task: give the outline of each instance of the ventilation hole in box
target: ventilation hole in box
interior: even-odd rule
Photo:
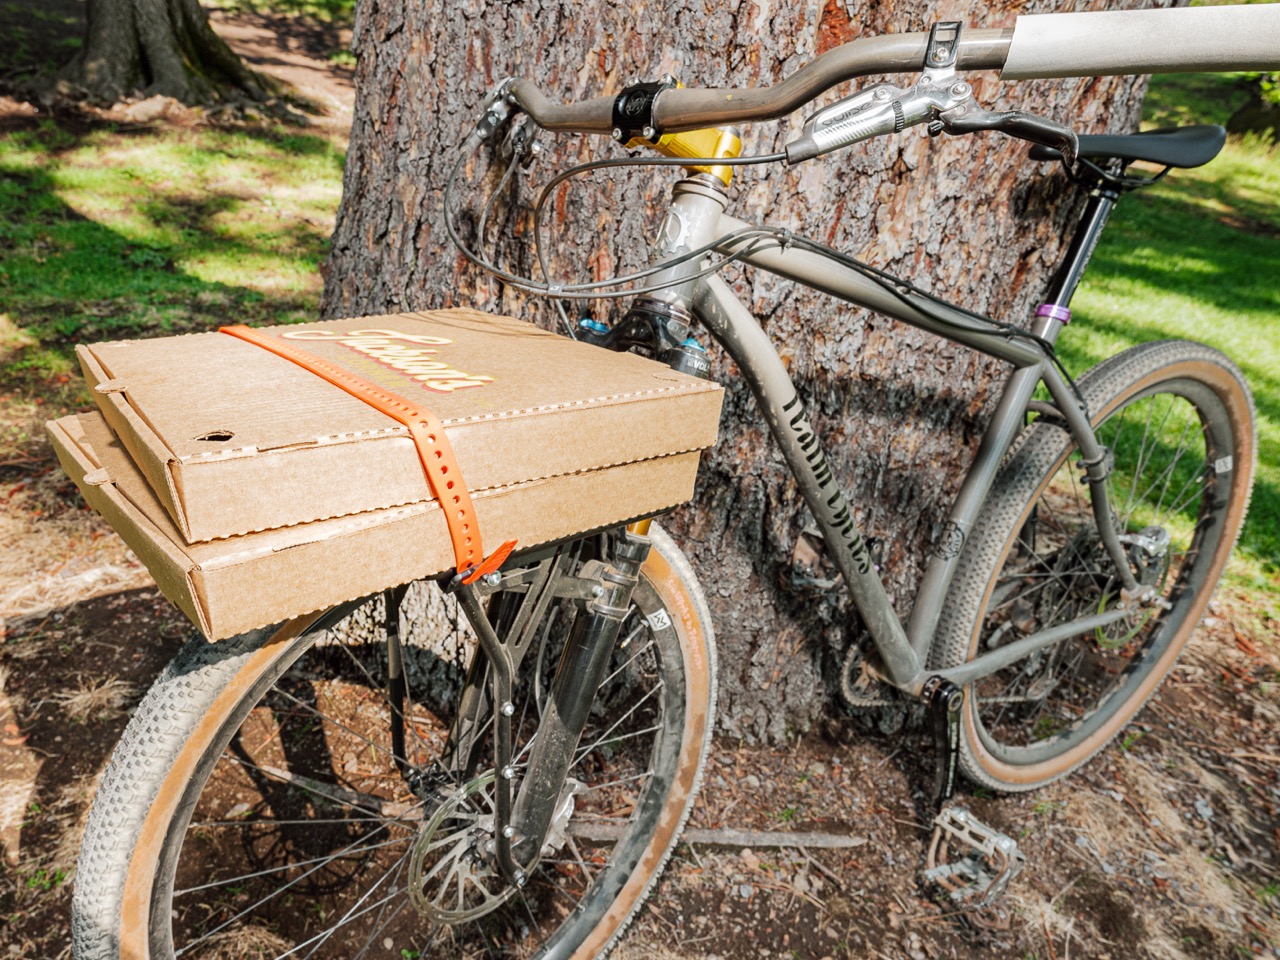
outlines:
[[[196,441],[219,442],[225,442],[230,440],[234,437],[234,433],[229,430],[215,430],[194,438]]]

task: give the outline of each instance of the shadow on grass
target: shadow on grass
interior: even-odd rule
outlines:
[[[1090,276],[1102,280],[1119,279],[1232,312],[1257,311],[1274,314],[1280,310],[1280,288],[1276,282],[1276,266],[1280,251],[1280,231],[1271,231],[1268,219],[1275,217],[1274,211],[1254,210],[1249,199],[1219,188],[1215,190],[1229,211],[1218,215],[1184,194],[1128,198],[1131,208],[1122,212],[1094,256]]]
[[[211,258],[243,264],[266,257],[284,261],[301,273],[318,271],[328,243],[327,230],[288,222],[274,211],[261,212],[255,205],[272,203],[265,190],[250,191],[230,185],[214,191],[187,183],[182,166],[168,172],[159,160],[141,176],[128,167],[111,169],[106,161],[95,170],[79,156],[77,172],[87,177],[102,176],[103,187],[92,195],[114,219],[126,221],[131,236],[77,211],[62,196],[68,191],[57,175],[93,134],[108,134],[114,143],[140,141],[144,149],[171,136],[167,129],[120,131],[107,125],[45,124],[12,133],[0,147],[0,294],[8,323],[23,331],[16,344],[0,345],[0,371],[26,391],[40,392],[39,379],[72,370],[76,343],[197,332],[228,322],[290,322],[315,316],[315,292],[270,293],[245,285],[201,279],[179,265]],[[261,130],[236,130],[234,135],[268,146],[267,160],[287,170],[293,156],[308,156],[320,163],[334,149],[323,138]],[[223,160],[216,140],[191,146],[192,167]]]

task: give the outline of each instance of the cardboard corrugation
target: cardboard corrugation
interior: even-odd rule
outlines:
[[[433,502],[417,502],[197,544],[187,544],[142,470],[102,416],[91,412],[48,423],[47,428],[59,460],[91,506],[105,517],[153,574],[162,592],[194,621],[209,639],[216,640],[373,593],[389,586],[450,571],[455,563],[441,512]],[[488,543],[518,537],[522,549],[667,510],[691,497],[699,458],[694,451],[496,487],[474,494],[476,512]]]
[[[174,523],[181,541],[191,544],[432,500],[408,430],[318,377],[262,349],[219,333],[80,346],[77,351],[102,413]],[[272,329],[288,337],[383,330],[440,338],[437,363],[468,379],[444,393],[380,361],[334,341],[302,340],[296,344],[416,402],[424,402],[443,419],[469,489],[478,492],[698,450],[714,444],[722,394],[720,387],[633,355],[613,353],[550,334],[522,321],[460,309],[351,319]],[[486,529],[486,543],[498,543]]]

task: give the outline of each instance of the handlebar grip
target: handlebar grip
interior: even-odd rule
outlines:
[[[1153,73],[1255,70],[1280,70],[1280,4],[1269,4],[1032,15],[1018,16],[1000,79],[1004,80]]]

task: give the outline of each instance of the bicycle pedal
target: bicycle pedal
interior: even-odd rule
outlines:
[[[934,820],[934,829],[923,875],[926,880],[938,886],[952,902],[967,909],[980,910],[990,907],[1004,894],[1010,883],[1025,866],[1026,858],[1014,839],[979,821],[965,807],[949,804]]]
[[[797,537],[791,557],[790,568],[790,583],[793,588],[821,591],[829,591],[839,588],[843,583],[843,576],[828,553],[824,536],[818,527],[810,525],[803,528]],[[881,570],[883,542],[877,537],[866,537],[865,543],[876,571]]]
[[[823,536],[816,527],[805,527],[797,537],[791,558],[790,577],[791,586],[798,589],[821,591],[830,591],[842,584],[842,577],[827,555]]]

